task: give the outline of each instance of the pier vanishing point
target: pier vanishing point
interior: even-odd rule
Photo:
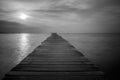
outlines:
[[[3,79],[4,80],[105,80],[103,72],[101,71],[100,70],[97,66],[93,64],[80,52],[66,40],[62,38],[62,37],[55,33],[52,33],[50,37],[49,37],[36,48],[35,48],[33,52],[31,53],[24,59],[15,67],[7,73]]]

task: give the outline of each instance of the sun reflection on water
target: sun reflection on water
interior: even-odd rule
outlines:
[[[19,45],[19,49],[18,62],[19,62],[25,57],[28,55],[29,49],[30,48],[29,39],[30,35],[25,33],[20,35],[18,45]]]

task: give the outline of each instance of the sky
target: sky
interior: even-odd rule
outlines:
[[[25,28],[36,28],[38,32],[39,31],[38,29],[43,32],[54,32],[73,33],[116,33],[120,32],[120,27],[119,29],[120,23],[120,0],[0,0],[0,21],[14,22],[20,24],[24,25]],[[21,26],[16,26],[15,30]],[[1,30],[4,27],[0,27]],[[6,29],[7,31],[7,28]]]

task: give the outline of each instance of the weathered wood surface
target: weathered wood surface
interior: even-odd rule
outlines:
[[[104,80],[104,75],[102,71],[100,71],[98,67],[97,67],[93,64],[86,58],[85,59],[84,55],[80,52],[73,46],[67,41],[60,36],[54,33],[49,37],[39,46],[30,54],[19,64],[15,67],[9,72],[7,73],[3,79],[4,80]]]

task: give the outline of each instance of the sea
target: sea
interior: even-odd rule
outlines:
[[[119,67],[120,63],[120,34],[102,33],[57,33],[65,39],[77,49],[87,58],[93,63],[101,69],[106,75],[110,75],[109,76],[114,74],[117,75],[116,71],[120,71]],[[38,33],[10,33],[8,34],[0,34],[0,80],[3,78],[6,73],[18,64],[28,55],[38,46],[45,40],[47,40],[45,39],[51,35],[52,34],[46,33],[42,33],[44,34]]]

